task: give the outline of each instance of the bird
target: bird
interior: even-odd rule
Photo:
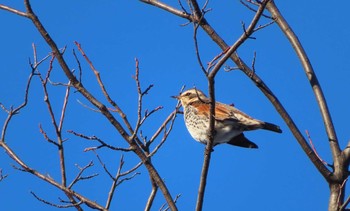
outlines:
[[[225,103],[215,102],[214,131],[213,146],[226,143],[230,145],[247,148],[258,148],[258,146],[253,142],[246,138],[243,132],[260,129],[272,131],[278,133],[282,133],[280,127],[274,124],[255,119],[239,110],[232,105],[224,104]],[[210,104],[210,99],[201,91],[196,88],[192,88],[185,91],[178,96],[172,96],[180,101],[183,108],[184,118],[185,124],[192,138],[201,143],[207,144],[209,137],[209,126]]]

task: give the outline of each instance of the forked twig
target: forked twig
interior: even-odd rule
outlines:
[[[113,179],[113,180],[108,196],[106,204],[106,208],[109,209],[115,192],[116,187],[123,183],[125,181],[133,179],[133,178],[141,173],[137,172],[136,172],[132,175],[128,177],[120,178],[127,175],[136,170],[139,166],[138,164],[136,168],[135,167],[126,172],[123,173],[121,172],[124,164],[124,159],[123,154],[120,159],[120,163],[115,177],[111,179]]]
[[[8,174],[3,174],[3,170],[1,168],[0,171],[0,182],[6,178],[7,176],[8,178]]]
[[[8,115],[5,121],[4,122],[1,133],[0,141],[3,142],[5,142],[6,134],[8,126],[12,118],[22,110],[27,105],[28,101],[29,90],[32,80],[33,76],[35,75],[34,70],[32,70],[28,78],[27,83],[25,89],[24,99],[22,104],[15,108],[12,106],[11,105],[10,109],[6,109],[4,105],[1,102],[0,105],[1,107],[4,111],[8,113]]]
[[[88,164],[83,167],[79,167],[76,163],[76,166],[79,170],[79,172],[73,180],[68,186],[69,190],[70,189],[74,186],[73,185],[82,180],[85,180],[90,179],[99,175],[100,174],[96,174],[98,173],[92,175],[86,176],[82,176],[83,172],[94,165],[92,160]]]

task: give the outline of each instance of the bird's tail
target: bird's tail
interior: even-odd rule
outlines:
[[[279,126],[276,125],[271,123],[265,122],[263,124],[262,130],[263,129],[276,132],[278,133],[282,133],[282,131]]]
[[[231,145],[247,148],[258,148],[258,146],[257,145],[246,138],[242,132],[240,135],[234,137],[228,142],[227,143]]]

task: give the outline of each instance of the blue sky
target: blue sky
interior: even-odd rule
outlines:
[[[176,101],[169,97],[177,94],[183,85],[190,87],[195,86],[207,93],[207,83],[195,57],[192,25],[182,26],[187,21],[137,1],[66,1],[32,2],[33,8],[59,47],[67,46],[65,57],[71,69],[76,69],[77,65],[72,53],[75,41],[79,42],[98,70],[109,92],[134,124],[136,120],[137,99],[135,83],[131,76],[135,73],[135,57],[140,60],[140,77],[143,88],[154,83],[154,87],[145,98],[144,108],[149,110],[161,105],[164,109],[151,116],[142,131],[149,138],[174,108]],[[277,134],[265,131],[246,132],[247,137],[259,145],[258,151],[223,145],[216,147],[212,157],[203,210],[325,210],[328,204],[328,185],[308,159],[272,106],[244,74],[238,71],[226,72],[220,71],[216,79],[216,99],[222,102],[231,103],[252,116],[281,126],[284,134]],[[349,42],[348,12],[349,2],[344,0],[334,4],[325,4],[307,1],[276,1],[277,5],[297,34],[310,58],[326,96],[341,146],[346,146],[350,134],[344,129],[350,116],[348,79],[350,62],[348,58]],[[275,24],[254,34],[257,39],[248,41],[237,51],[249,64],[256,50],[257,58],[255,66],[257,73],[274,92],[293,118],[301,131],[308,130],[321,157],[331,163],[331,156],[327,138],[315,99],[301,66],[291,47]],[[0,10],[2,25],[0,59],[0,102],[7,107],[19,105],[23,99],[25,84],[30,71],[28,59],[33,60],[32,43],[36,45],[39,59],[45,57],[50,51],[29,20]],[[182,194],[177,203],[180,210],[194,210],[205,146],[194,141],[185,128],[182,115],[179,115],[168,140],[152,160],[173,195]],[[31,87],[28,107],[13,119],[8,129],[7,142],[28,165],[60,181],[57,149],[45,141],[39,131],[39,123],[53,139],[54,134],[43,98],[43,94],[39,79],[35,78]],[[62,193],[31,175],[12,169],[13,161],[2,151],[0,158],[0,167],[8,177],[0,183],[1,207],[5,210],[22,210],[29,207],[35,210],[57,210],[34,199],[30,191],[47,200],[57,202]],[[64,137],[69,139],[66,143],[68,182],[79,172],[75,165],[84,166],[92,160],[95,166],[87,171],[87,175],[99,172],[100,177],[78,183],[75,189],[84,195],[104,205],[111,182],[104,173],[94,154],[83,150],[96,144],[65,133]],[[100,115],[81,106],[77,100],[87,103],[79,93],[72,93],[70,100],[64,131],[70,130],[96,136],[111,144],[126,147],[126,143]],[[232,43],[242,34],[241,21],[248,23],[254,15],[237,1],[217,3],[213,1],[208,4],[212,11],[207,14],[207,20],[228,43]],[[118,187],[111,210],[143,210],[151,187],[147,173],[143,167],[139,169],[140,175]],[[199,43],[203,61],[208,62],[221,51],[203,32],[199,32]],[[83,58],[79,56],[83,69],[83,84],[99,99],[105,102],[92,73]],[[101,149],[98,153],[111,170],[115,172],[118,166],[121,153]],[[65,90],[61,87],[50,87],[51,99],[58,118]],[[137,163],[137,157],[130,153],[123,153],[125,157],[125,171]],[[54,63],[53,81],[67,82],[58,65]],[[2,1],[1,3],[24,11],[23,1]],[[158,210],[165,201],[159,191],[153,210]],[[48,63],[44,63],[39,70],[44,73],[48,67]],[[1,123],[7,118],[5,112],[0,112]]]

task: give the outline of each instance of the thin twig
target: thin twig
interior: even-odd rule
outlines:
[[[126,148],[116,147],[109,144],[108,144],[101,139],[96,136],[87,136],[83,134],[75,132],[76,131],[68,130],[67,132],[79,137],[83,138],[87,140],[96,141],[100,143],[100,145],[96,147],[93,147],[87,148],[83,151],[87,151],[99,149],[105,147],[106,147],[113,150],[120,151],[128,152],[132,150],[130,148]]]
[[[148,91],[154,86],[152,85],[151,85],[144,91],[141,90],[141,86],[139,78],[139,62],[137,58],[135,58],[135,74],[133,77],[136,83],[136,85],[138,96],[138,101],[137,116],[137,120],[134,129],[130,138],[131,139],[136,140],[136,141],[140,146],[144,147],[142,142],[138,139],[137,134],[144,120],[142,120],[142,115],[143,103],[143,99],[144,95],[148,93]],[[148,117],[143,117],[146,118]]]
[[[166,211],[170,209],[169,207],[163,208],[167,205],[165,204],[163,204],[159,210],[162,211]],[[181,194],[180,194],[176,195],[176,196],[174,200],[175,204],[177,201],[181,196]]]
[[[158,129],[153,135],[150,139],[149,142],[151,143],[158,137],[162,130],[164,130],[166,126],[169,122],[170,121],[172,121],[173,122],[181,106],[180,102],[179,101],[175,107],[174,111],[170,114],[169,115],[163,122],[162,124]]]
[[[157,106],[157,107],[153,109],[150,111],[146,110],[144,113],[144,115],[140,122],[139,121],[140,126],[144,123],[146,119],[154,113],[164,108],[162,107],[164,106]]]
[[[155,6],[171,13],[184,18],[187,19],[191,19],[191,14],[189,14],[184,11],[179,10],[169,5],[157,0],[140,0],[141,2]]]
[[[344,204],[343,201],[344,196],[343,195],[345,192],[345,186],[348,180],[348,178],[344,179],[343,183],[338,186],[340,186],[337,200],[337,203],[341,208],[342,206],[341,202],[342,203]],[[338,209],[341,210],[343,209]]]
[[[350,194],[342,205],[341,205],[339,210],[343,210],[347,207],[350,202]]]
[[[131,176],[120,179],[120,178],[129,174],[135,171],[142,163],[141,163],[137,165],[133,168],[125,172],[121,172],[124,164],[124,156],[122,155],[120,159],[119,166],[115,177],[113,177],[106,167],[106,166],[96,152],[96,155],[99,161],[103,167],[104,169],[113,181],[109,192],[108,195],[105,207],[107,208],[105,209],[109,209],[115,192],[117,186],[124,182],[125,181],[130,180],[136,176],[140,174],[140,173],[137,172],[132,175]]]
[[[73,50],[73,55],[78,65],[79,75],[79,82],[82,83],[82,69],[81,64],[76,54],[74,48]]]
[[[241,5],[242,4],[247,8],[255,13],[257,12],[257,10],[249,5],[250,4],[245,3],[245,2],[244,0],[240,0]],[[262,16],[269,19],[273,19],[272,17],[264,14],[262,14]],[[252,4],[253,4],[252,1],[246,1],[248,2]],[[254,4],[255,6],[259,6],[259,4]]]
[[[195,22],[193,23],[194,27],[194,31],[193,36],[195,47],[195,51],[196,57],[198,61],[200,67],[204,74],[207,75],[207,73],[206,69],[203,64],[200,54],[199,46],[197,37],[198,27],[199,29],[199,24]]]
[[[7,176],[8,178],[8,174],[3,174],[3,170],[1,168],[0,171],[0,181],[4,180]]]
[[[38,201],[39,199],[39,201],[51,206],[58,208],[68,208],[80,206],[83,202],[81,201],[77,202],[73,204],[62,205],[56,204],[53,203],[43,199],[38,196],[32,191],[30,192]]]
[[[100,113],[102,112],[98,109],[95,109],[91,107],[90,107],[79,100],[76,101],[84,107],[92,111],[99,113]]]
[[[151,181],[152,185],[152,189],[147,201],[146,205],[144,210],[146,211],[150,211],[152,206],[158,190],[158,186],[156,184],[152,179]]]
[[[180,6],[183,11],[183,12],[188,13],[182,3],[181,0],[178,0],[178,2]]]
[[[93,162],[94,161],[90,161],[87,165],[83,167],[78,167],[80,166],[76,165],[79,169],[79,173],[77,175],[73,180],[68,186],[69,189],[71,189],[75,183],[76,184],[78,181],[83,180],[90,179],[94,177],[98,176],[98,174],[95,174],[88,176],[83,177],[81,176],[84,172],[86,170],[94,165]]]
[[[66,113],[67,107],[70,91],[71,84],[69,80],[68,85],[66,89],[66,93],[65,95],[63,104],[61,112],[61,117],[59,122],[58,129],[59,133],[63,132],[62,131],[63,124],[65,115]]]
[[[150,157],[154,155],[160,148],[165,142],[167,139],[173,127],[176,117],[177,112],[180,107],[179,102],[178,103],[175,109],[168,117],[164,122],[160,128],[158,129],[161,129],[157,131],[164,130],[164,134],[161,141],[160,142],[153,150],[148,156]],[[152,141],[153,143],[154,138],[158,136],[157,132],[151,139]],[[169,128],[167,131],[166,126],[167,125],[170,120]],[[150,144],[151,142],[151,141],[149,142]]]
[[[217,60],[218,60],[224,55],[226,54],[229,49],[228,47],[226,50],[221,52],[212,59],[208,64],[206,71],[206,75],[208,76],[207,72],[208,74],[211,70],[217,63],[216,64]]]
[[[309,141],[310,145],[312,149],[315,153],[319,160],[326,165],[332,168],[334,168],[334,166],[325,161],[321,158],[317,152],[317,151],[314,145],[309,132],[307,131],[309,130],[305,130],[305,132]]]
[[[255,70],[256,56],[256,51],[254,51],[254,57],[253,58],[251,68],[252,66],[252,73],[254,74],[256,71]]]
[[[7,6],[2,4],[0,4],[0,9],[1,9],[14,13],[14,14],[28,18],[28,14],[24,12],[18,10]]]
[[[4,105],[2,103],[1,105],[2,109],[6,111],[8,114],[8,115],[4,123],[1,133],[1,137],[0,141],[3,142],[5,142],[6,134],[8,126],[10,122],[14,115],[18,114],[20,111],[22,109],[27,105],[28,101],[29,90],[33,76],[35,75],[34,72],[34,70],[33,69],[28,78],[27,83],[25,88],[24,99],[22,104],[15,108],[11,107],[10,109],[6,109]]]
[[[265,24],[257,26],[253,31],[256,32],[269,26],[275,23],[275,20],[273,20]]]
[[[39,123],[39,132],[43,135],[44,139],[45,139],[50,143],[54,145],[58,148],[59,148],[59,144],[50,138],[49,138],[47,134],[42,127],[41,123],[40,125]]]

